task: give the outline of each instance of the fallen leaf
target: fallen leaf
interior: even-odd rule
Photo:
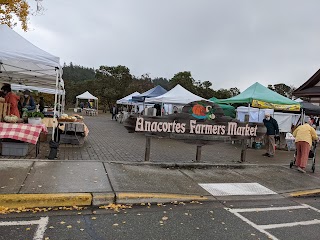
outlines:
[[[96,220],[96,217],[93,217],[90,219],[95,220]]]
[[[73,227],[70,225],[67,226],[68,230],[69,229]]]
[[[145,203],[141,203],[141,206],[145,206],[146,204]]]
[[[96,214],[96,211],[93,211],[93,214]]]
[[[82,221],[78,221],[76,222],[80,224],[81,222]]]
[[[126,221],[121,222],[124,224],[126,224]]]
[[[26,228],[26,231],[29,231],[30,229],[31,228]]]
[[[168,220],[168,217],[165,216],[163,217],[162,218],[163,221]]]
[[[141,214],[139,213],[136,215],[141,216]]]
[[[52,226],[50,226],[49,229],[54,229],[54,227]]]
[[[116,223],[114,224],[113,225],[113,226],[117,226],[120,225]]]
[[[65,222],[63,221],[61,221],[60,224],[65,224]]]
[[[223,225],[226,223],[222,222]]]
[[[252,236],[255,236],[255,234],[251,233]]]
[[[45,237],[45,240],[49,240],[49,237]]]
[[[80,231],[84,231],[84,229],[80,229]]]
[[[213,214],[213,211],[211,211],[209,212]]]
[[[160,225],[161,224],[165,223],[163,221],[159,221]]]

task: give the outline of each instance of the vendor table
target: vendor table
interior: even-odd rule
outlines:
[[[36,145],[36,156],[37,156],[39,152],[40,142],[38,141],[40,133],[43,132],[47,133],[47,129],[45,125],[43,124],[36,125],[28,124],[6,123],[0,123],[0,138],[4,138],[5,139],[7,138],[21,141],[29,143]]]
[[[65,144],[71,144],[78,145],[82,145],[84,142],[85,136],[86,138],[89,132],[89,131],[86,125],[82,122],[59,122],[59,128],[62,132],[62,134],[60,136],[60,143]]]
[[[57,119],[51,118],[44,118],[43,117],[42,122],[47,128],[51,128],[56,127],[58,126],[58,122]]]
[[[90,116],[94,116],[98,115],[98,111],[95,109],[84,109],[86,115]]]

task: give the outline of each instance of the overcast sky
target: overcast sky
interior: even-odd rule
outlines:
[[[298,87],[311,77],[320,67],[320,1],[316,0],[163,0],[97,0],[93,1],[75,0],[43,0],[42,4],[45,9],[42,16],[31,16],[30,21],[30,31],[25,33],[17,27],[16,31],[37,46],[61,59],[61,64],[72,62],[78,65],[97,68],[102,65],[113,66],[126,65],[136,77],[148,72],[152,77],[165,77],[169,79],[176,73],[182,71],[190,71],[196,80],[213,82],[213,89],[237,87],[242,91],[255,82],[259,82],[264,85],[282,83]],[[34,6],[33,0],[28,1]]]

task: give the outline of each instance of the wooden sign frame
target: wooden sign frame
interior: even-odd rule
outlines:
[[[164,116],[148,116],[130,115],[124,123],[124,125],[130,133],[144,133],[146,137],[145,161],[150,161],[150,156],[151,138],[153,137],[174,139],[197,145],[196,159],[197,163],[201,161],[201,147],[208,144],[212,144],[217,141],[224,141],[228,140],[232,141],[237,140],[241,140],[242,146],[240,161],[244,163],[246,156],[246,152],[247,146],[245,140],[254,137],[260,137],[264,135],[266,130],[262,123],[244,123],[230,117],[224,115],[224,113],[220,106],[212,102],[204,101],[195,101],[184,106],[181,113],[176,113]]]

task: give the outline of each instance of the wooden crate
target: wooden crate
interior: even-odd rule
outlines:
[[[11,105],[7,103],[4,103],[0,102],[0,121],[3,121],[4,117],[8,115],[10,115],[10,111]]]

